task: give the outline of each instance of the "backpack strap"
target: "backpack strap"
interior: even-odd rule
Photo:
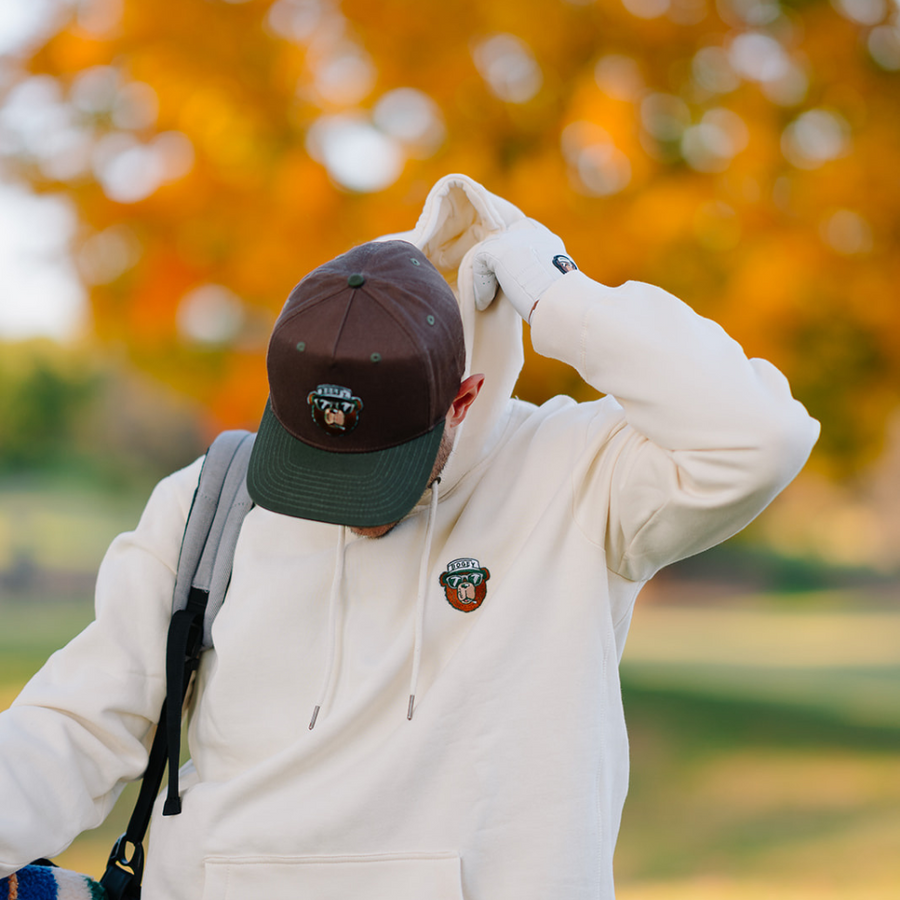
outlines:
[[[144,853],[142,844],[167,764],[169,769],[169,787],[163,815],[180,814],[181,804],[178,787],[182,709],[191,675],[196,670],[202,650],[212,646],[211,626],[223,603],[231,574],[234,551],[243,520],[253,503],[246,491],[246,471],[255,435],[244,431],[230,431],[221,433],[208,448],[185,527],[173,596],[173,614],[169,627],[166,664],[167,690],[136,805],[124,834],[115,842],[102,881],[109,900],[139,899]]]
[[[191,675],[197,668],[202,650],[212,646],[211,631],[213,621],[221,608],[231,575],[234,550],[244,517],[253,505],[246,488],[246,471],[255,436],[246,432],[230,431],[219,436],[208,449],[186,525],[173,596],[173,613],[168,634],[166,667],[167,685],[167,710],[165,724],[168,748],[168,794],[162,815],[178,815],[182,811],[178,787],[178,771],[180,759],[180,736],[183,705]]]
[[[192,587],[206,592],[208,599],[204,620],[202,650],[212,647],[211,625],[222,605],[231,575],[233,555],[243,519],[254,504],[246,489],[246,471],[256,434],[237,430],[220,433],[208,449],[187,521],[179,559],[173,596],[173,614],[187,608]]]

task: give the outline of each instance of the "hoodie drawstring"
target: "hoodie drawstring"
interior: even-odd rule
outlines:
[[[415,631],[410,692],[407,719],[412,719],[419,676],[422,649],[430,554],[437,513],[439,477],[431,485],[431,495],[424,543],[420,566],[419,580],[415,612]],[[327,664],[318,700],[314,708],[309,725],[310,731],[314,728],[321,708],[329,695],[336,666],[337,644],[337,614],[343,577],[346,541],[346,527],[341,525],[337,544],[334,575],[329,598]]]
[[[413,716],[415,697],[419,675],[424,628],[424,620],[427,591],[427,582],[431,547],[436,518],[438,499],[438,487],[441,479],[436,477],[431,486],[432,493],[423,551],[421,559],[419,580],[415,616],[416,616],[413,661],[407,719],[411,720]]]
[[[310,731],[314,728],[320,709],[324,704],[330,689],[335,666],[335,658],[337,650],[337,611],[340,595],[340,589],[343,578],[344,561],[346,541],[346,526],[340,526],[338,542],[336,551],[335,570],[329,598],[327,665],[318,701],[315,706],[309,726]]]

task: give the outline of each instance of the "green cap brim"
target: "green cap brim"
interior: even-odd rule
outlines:
[[[426,489],[438,452],[444,429],[443,420],[426,434],[392,448],[365,453],[332,452],[311,447],[291,435],[278,421],[267,402],[251,455],[247,476],[248,493],[257,505],[277,513],[329,523],[360,527],[373,527],[398,522],[414,507]]]

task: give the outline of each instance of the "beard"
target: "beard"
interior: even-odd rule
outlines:
[[[433,483],[442,473],[448,461],[454,446],[454,435],[445,430],[442,436],[438,451],[427,486],[430,488]]]

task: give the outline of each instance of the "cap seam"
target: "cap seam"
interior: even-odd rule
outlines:
[[[337,356],[337,347],[339,343],[351,309],[355,299],[358,289],[352,289],[347,301],[341,322],[336,331],[331,353],[331,360],[333,364]]]
[[[275,323],[280,327],[284,327],[284,324],[291,321],[300,314],[306,312],[311,308],[332,299],[332,298],[346,289],[346,285],[339,285],[331,292],[314,300],[307,301],[299,305],[293,310],[287,313],[283,313],[279,316],[280,322]],[[291,296],[293,295],[294,291],[292,291]],[[288,301],[290,303],[290,296]]]
[[[416,335],[408,328],[401,318],[396,315],[389,305],[367,293],[384,312],[394,321],[397,326],[404,334],[410,342],[412,346],[416,348],[420,358],[422,357],[421,349],[416,339]],[[434,410],[437,405],[437,379],[427,379],[429,391],[431,395],[431,405]],[[407,289],[405,292],[421,300],[421,296]],[[441,417],[445,419],[447,410],[442,410],[443,416]]]

